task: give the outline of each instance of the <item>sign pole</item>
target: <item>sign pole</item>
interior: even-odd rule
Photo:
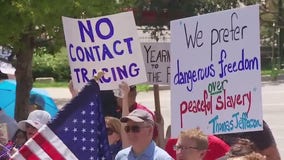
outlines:
[[[158,84],[154,84],[153,87],[154,95],[155,109],[156,115],[161,115],[160,104],[159,90],[159,86]],[[161,116],[156,116],[158,124],[161,120]]]

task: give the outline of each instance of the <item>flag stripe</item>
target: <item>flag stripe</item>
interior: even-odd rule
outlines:
[[[33,137],[34,141],[47,153],[45,154],[48,154],[51,159],[61,160],[65,160],[64,156],[63,158],[62,156],[56,149],[53,145],[49,143],[49,141],[44,138],[40,133],[40,132]]]
[[[67,159],[78,160],[78,159],[58,137],[53,132],[47,125],[44,125],[33,138],[29,139],[27,143],[20,149],[24,148],[29,150],[30,154],[22,154],[21,150],[15,154],[13,155],[12,159],[15,160],[22,160],[29,159],[32,158],[28,156],[35,155],[36,155],[40,157],[40,159],[51,159],[62,160]],[[56,149],[58,153],[52,153],[54,149]],[[53,155],[50,154],[55,154]]]
[[[22,153],[23,157],[29,157],[30,159],[37,160],[41,160],[36,156],[38,155],[36,155],[32,152],[28,146],[24,145],[25,146],[21,147],[21,151],[20,149],[19,151],[21,155]]]
[[[41,132],[42,136],[43,136],[47,139],[49,140],[50,144],[52,144],[63,157],[66,157],[64,158],[68,160],[70,159],[74,160],[78,160],[78,159],[69,149],[55,133],[46,125],[42,126],[44,127],[41,127],[39,131]]]
[[[9,159],[12,160],[25,160],[25,158],[18,152],[17,152]]]
[[[29,145],[27,145],[29,148],[33,153],[33,154],[37,155],[40,159],[51,159],[48,154],[46,154],[44,150],[33,140],[35,139],[30,139],[27,144]],[[26,157],[24,157],[27,159],[30,159]]]

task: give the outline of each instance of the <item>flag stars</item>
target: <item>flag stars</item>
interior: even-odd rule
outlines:
[[[94,152],[95,151],[93,147],[91,147],[90,150],[90,152]]]
[[[60,146],[54,149],[59,152],[63,151],[65,156],[65,151],[67,148],[72,152],[74,156],[84,160],[107,160],[111,159],[108,140],[107,138],[105,126],[105,122],[103,114],[101,108],[101,101],[99,93],[99,87],[94,87],[93,81],[90,85],[85,86],[87,87],[91,87],[89,90],[84,88],[81,93],[76,97],[78,100],[70,102],[66,109],[61,111],[63,112],[62,119],[58,119],[58,121],[53,121],[53,127],[49,128],[52,131],[47,131],[47,133],[54,132],[60,140]],[[43,153],[50,150],[43,148],[45,146],[39,145],[41,152],[34,153],[43,160],[42,155],[48,155],[48,153]],[[47,137],[46,140],[49,143],[53,143],[53,139]],[[26,147],[30,148],[34,147],[32,143],[28,143]],[[39,130],[40,133],[45,133],[46,130]],[[26,155],[25,159],[30,159],[30,155]],[[87,103],[78,104],[79,101],[85,102]],[[68,107],[72,108],[74,109],[69,110]],[[87,97],[84,95],[89,95]]]

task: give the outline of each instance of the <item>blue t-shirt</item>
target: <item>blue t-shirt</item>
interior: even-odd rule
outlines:
[[[134,154],[134,153],[131,146],[120,151],[118,153],[115,158],[115,160],[126,160],[124,159],[133,160],[173,160],[173,158],[165,151],[159,147],[158,147],[154,141],[151,141],[151,142],[142,154],[138,156]]]

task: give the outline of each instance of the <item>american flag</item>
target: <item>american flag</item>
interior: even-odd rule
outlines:
[[[51,123],[42,127],[33,137],[29,139],[21,149],[12,156],[11,160],[50,160],[48,159],[57,160],[78,160],[76,159],[85,160],[107,160],[111,159],[107,137],[104,118],[101,107],[101,101],[99,93],[99,85],[92,79],[83,89],[78,96],[74,98],[66,105],[62,109]]]

